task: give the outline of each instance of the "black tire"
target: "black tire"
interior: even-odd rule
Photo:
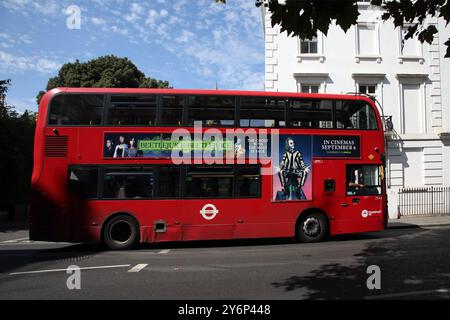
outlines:
[[[103,229],[103,242],[109,249],[114,250],[128,250],[134,248],[138,244],[140,239],[139,230],[139,225],[133,217],[126,215],[117,215],[110,219],[106,224]]]
[[[297,226],[297,237],[299,241],[307,243],[315,242],[319,242],[325,239],[328,234],[328,225],[327,220],[324,215],[318,212],[313,212],[301,217],[299,222]]]

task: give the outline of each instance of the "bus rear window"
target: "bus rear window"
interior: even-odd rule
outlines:
[[[91,94],[61,94],[54,97],[51,101],[48,124],[51,125],[97,125],[101,124],[103,109],[103,95]]]

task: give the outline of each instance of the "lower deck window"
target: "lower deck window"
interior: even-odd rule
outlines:
[[[187,198],[231,198],[233,189],[233,174],[232,167],[188,167],[186,174],[186,188],[185,194]]]
[[[68,186],[71,191],[81,197],[88,199],[92,199],[97,198],[98,167],[84,166],[74,167],[69,168],[69,173]]]
[[[104,179],[104,189],[103,194],[104,198],[117,199],[127,199],[150,198],[154,198],[154,173],[152,169],[125,168],[123,169],[109,169],[105,170]]]
[[[231,165],[217,166],[191,166],[159,165],[137,165],[135,166],[70,166],[69,171],[69,187],[72,191],[86,199],[94,199],[98,198],[107,199],[179,199],[182,185],[184,191],[182,197],[186,199],[217,198],[225,199],[236,198],[251,198],[260,197],[261,191],[260,165],[251,165],[235,166]]]

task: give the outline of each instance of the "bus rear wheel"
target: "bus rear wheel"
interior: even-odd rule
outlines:
[[[299,241],[307,243],[315,242],[319,242],[325,239],[327,235],[328,225],[327,221],[324,215],[318,212],[314,212],[304,215],[306,216],[301,217],[297,227],[297,237]]]
[[[134,248],[138,244],[139,240],[139,227],[135,219],[130,216],[126,215],[117,215],[110,219],[106,224],[103,230],[103,242],[109,249],[114,250],[126,250]]]

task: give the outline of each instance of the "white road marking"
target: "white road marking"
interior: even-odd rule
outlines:
[[[9,273],[9,275],[14,275],[33,274],[41,273],[60,272],[66,272],[68,268],[64,268],[62,269],[57,269],[39,270],[33,271],[17,272]],[[80,270],[86,270],[101,269],[130,267],[130,264],[127,264],[123,265],[117,265],[103,266],[85,267],[81,267]]]
[[[171,251],[169,250],[171,249],[165,249],[160,251],[159,250],[158,254],[166,254]]]
[[[13,239],[10,240],[2,241],[2,243],[13,243],[25,240],[29,240],[29,238],[27,237],[23,238]]]
[[[382,295],[366,296],[365,299],[380,299],[391,298],[409,296],[419,295],[433,293],[449,293],[450,291],[450,290],[444,288],[444,289],[427,290],[421,291],[416,291],[399,293],[387,294]]]
[[[138,264],[129,270],[127,271],[130,272],[138,272],[145,268],[148,264]]]

